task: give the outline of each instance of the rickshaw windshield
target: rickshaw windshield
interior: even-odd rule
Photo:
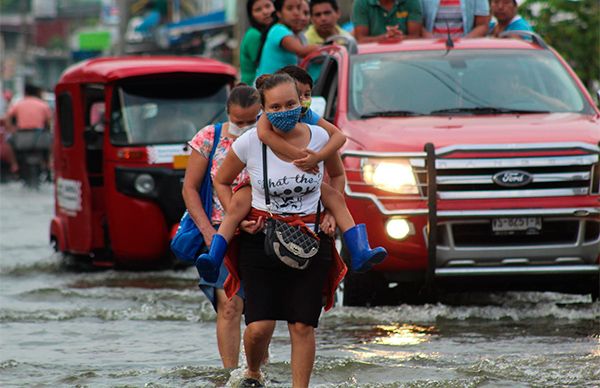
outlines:
[[[188,80],[163,80],[139,82],[120,85],[116,90],[113,99],[112,121],[110,138],[113,145],[135,145],[185,143],[195,135],[198,130],[211,123],[226,119],[226,102],[228,91],[228,85],[224,79],[200,82],[196,82]]]

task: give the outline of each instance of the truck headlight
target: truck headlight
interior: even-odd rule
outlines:
[[[393,160],[363,159],[361,164],[362,166],[362,175],[365,182],[379,189],[400,194],[418,194],[418,188],[415,176],[408,160]]]
[[[401,240],[414,233],[414,227],[412,223],[406,219],[402,218],[395,217],[388,220],[385,225],[386,232],[391,239]]]

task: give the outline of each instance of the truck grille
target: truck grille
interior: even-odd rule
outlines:
[[[488,220],[471,220],[438,224],[440,240],[440,245],[447,246],[453,245],[459,247],[515,246],[555,245],[566,244],[575,244],[577,240],[585,222],[581,220],[545,219],[543,222],[543,227],[540,233],[536,234],[515,234],[497,235],[492,232],[491,222]],[[593,233],[594,227],[590,221],[588,240],[597,239],[598,235]]]
[[[578,155],[564,155],[565,152],[573,152],[573,148],[548,150],[556,156],[504,157],[497,149],[492,157],[487,157],[481,149],[477,149],[477,157],[461,157],[469,154],[461,148],[460,157],[455,157],[455,152],[440,151],[436,160],[438,199],[471,199],[539,197],[583,196],[598,192],[598,171],[597,166],[599,158],[598,153],[589,153],[589,150],[580,150]],[[426,186],[427,176],[423,159],[410,159],[419,182],[423,187],[423,195],[427,196]],[[507,155],[514,154],[514,149],[506,152]]]

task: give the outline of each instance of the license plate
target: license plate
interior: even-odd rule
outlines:
[[[542,224],[541,217],[508,217],[506,218],[498,218],[492,219],[492,231],[497,234],[510,234],[514,233],[537,234],[542,230]]]

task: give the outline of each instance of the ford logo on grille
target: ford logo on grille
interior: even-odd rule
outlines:
[[[527,172],[519,170],[506,170],[495,174],[492,179],[497,184],[504,187],[517,187],[524,186],[528,184],[533,180],[533,176]]]

